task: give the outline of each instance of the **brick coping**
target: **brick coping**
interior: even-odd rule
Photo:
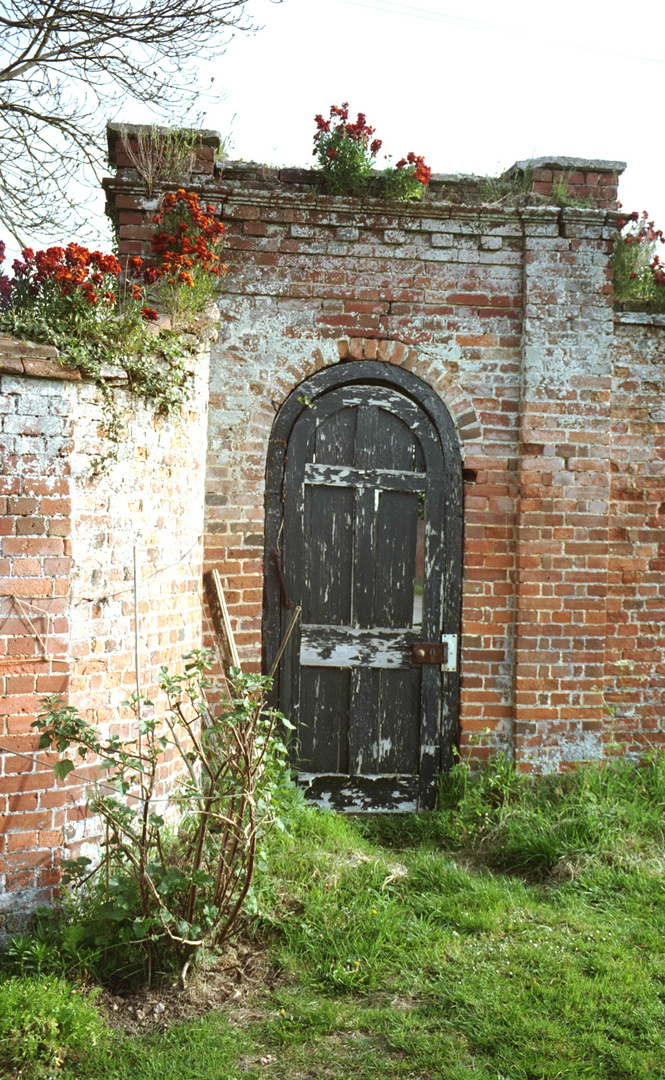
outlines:
[[[0,372],[7,374],[22,374],[34,377],[47,378],[54,378],[71,381],[81,381],[80,371],[64,366],[58,359],[58,350],[53,346],[0,335]]]
[[[226,203],[280,207],[292,212],[314,211],[358,217],[412,220],[423,219],[474,221],[484,223],[488,221],[540,222],[566,220],[617,228],[622,215],[620,211],[604,207],[560,207],[541,195],[524,195],[524,203],[481,202],[476,199],[450,199],[445,192],[429,191],[424,199],[396,202],[374,195],[351,196],[325,194],[317,190],[313,181],[285,177],[287,173],[301,173],[307,176],[317,175],[303,170],[273,170],[244,163],[238,168],[225,166],[222,177],[195,178],[187,188],[213,204]],[[162,190],[176,190],[176,183],[167,183],[149,198],[137,177],[120,171],[116,177],[104,177],[101,184],[116,212],[110,212],[111,217],[120,212],[140,212],[148,214],[156,209]],[[453,177],[462,183],[468,178]]]
[[[614,317],[615,324],[652,326],[660,328],[665,328],[665,314],[651,314],[643,312],[615,312]]]

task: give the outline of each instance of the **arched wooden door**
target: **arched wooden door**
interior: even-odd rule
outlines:
[[[435,805],[437,771],[448,766],[457,728],[458,679],[457,660],[461,565],[461,462],[452,423],[440,400],[413,375],[372,362],[358,362],[325,371],[305,382],[284,404],[274,426],[268,465],[266,570],[265,665],[269,666],[291,615],[284,601],[302,605],[302,618],[286,649],[277,673],[275,695],[281,711],[295,723],[294,761],[308,797],[337,809],[367,811],[425,809]]]

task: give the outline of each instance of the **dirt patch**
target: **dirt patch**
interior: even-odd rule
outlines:
[[[184,1022],[229,1005],[234,1014],[241,1010],[247,999],[261,990],[272,991],[278,979],[277,971],[270,962],[265,945],[255,941],[239,940],[226,945],[223,953],[188,975],[185,985],[178,979],[155,986],[139,988],[119,995],[104,990],[97,999],[97,1005],[111,1026],[131,1035],[139,1035],[156,1030],[164,1030],[173,1024]]]

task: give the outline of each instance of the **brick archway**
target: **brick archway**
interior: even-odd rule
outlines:
[[[245,386],[245,421],[235,425],[236,437],[231,439],[224,400],[211,394],[211,415],[206,522],[205,563],[219,570],[226,590],[229,610],[236,634],[241,662],[258,669],[261,644],[265,470],[269,440],[276,413],[289,394],[315,372],[337,365],[366,360],[373,360],[403,368],[417,376],[436,393],[451,417],[463,457],[465,442],[476,441],[481,437],[481,425],[473,403],[439,356],[395,340],[355,337],[341,340],[323,340],[305,354],[302,347],[274,365],[269,377]]]
[[[397,366],[412,372],[434,389],[450,413],[462,446],[467,442],[479,439],[482,433],[480,421],[472,400],[460,385],[454,374],[446,370],[440,357],[399,341],[388,339],[354,337],[333,342],[324,352],[321,347],[315,348],[309,358],[290,361],[282,371],[273,388],[274,395],[269,402],[265,400],[260,402],[251,417],[248,432],[251,438],[261,437],[273,423],[275,411],[295,388],[317,371],[341,362],[352,362],[356,360],[375,360]]]

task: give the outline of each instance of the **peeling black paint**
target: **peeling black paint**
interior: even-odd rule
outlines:
[[[435,804],[437,771],[450,763],[457,722],[458,674],[411,663],[411,646],[415,640],[435,641],[458,632],[461,569],[461,459],[452,423],[439,398],[413,375],[376,362],[360,362],[317,374],[287,399],[274,424],[267,474],[267,551],[279,548],[289,597],[302,605],[302,629],[289,644],[280,667],[276,694],[281,708],[297,724],[296,761],[309,798],[338,809],[382,811],[425,808]],[[266,666],[282,631],[278,602],[280,583],[274,567],[267,558],[264,645]],[[413,627],[417,525],[424,506],[425,568],[421,626]],[[304,411],[297,399],[306,391],[310,407]],[[277,450],[286,440],[287,454]]]

